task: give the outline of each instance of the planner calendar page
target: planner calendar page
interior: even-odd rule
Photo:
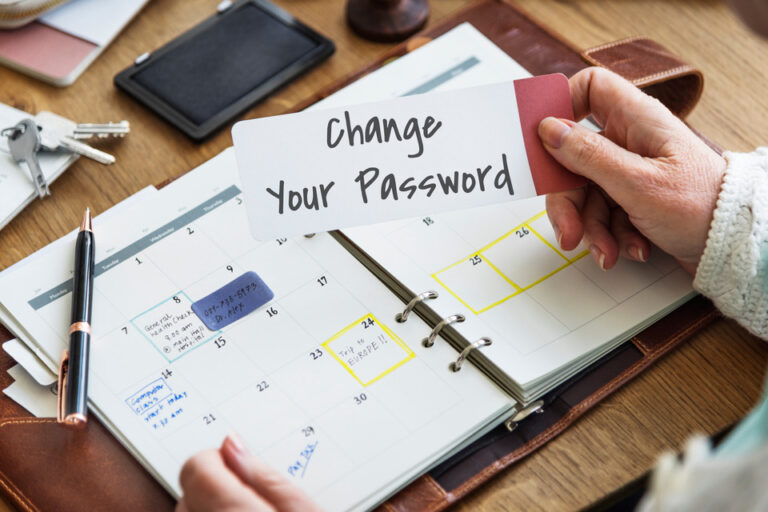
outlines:
[[[250,236],[232,150],[228,150],[134,208],[95,225],[96,260],[89,396],[91,409],[174,495],[179,497],[178,474],[185,459],[202,449],[218,447],[228,431],[238,431],[252,451],[299,485],[328,510],[364,509],[377,503],[461,445],[500,422],[513,404],[510,399],[471,366],[453,374],[448,368],[457,353],[444,344],[425,349],[420,342],[430,329],[413,315],[404,324],[394,321],[403,304],[328,234],[256,243]],[[61,244],[15,271],[0,275],[1,319],[26,343],[34,347],[53,370],[67,345],[74,244]],[[274,294],[273,299],[231,324],[210,330],[191,305],[248,272],[254,272]],[[253,284],[250,280],[206,308],[222,317],[238,315]]]
[[[692,296],[691,278],[669,257],[655,249],[649,262],[642,264],[622,260],[614,269],[604,273],[592,261],[584,247],[568,252],[560,250],[545,212],[544,197],[486,207],[344,230],[347,236],[413,292],[438,291],[439,297],[428,304],[443,317],[462,313],[468,320],[454,326],[470,342],[485,335],[494,341],[481,351],[518,383],[526,396],[535,395],[554,381],[561,381]],[[529,77],[529,73],[467,22],[425,46],[389,64],[311,107],[322,108],[370,100],[447,90]]]
[[[668,256],[655,249],[649,261],[644,264],[622,260],[610,271],[601,271],[583,246],[573,251],[560,251],[544,209],[543,198],[490,207],[344,231],[350,238],[398,279],[416,293],[426,290],[438,291],[439,297],[427,304],[443,317],[462,313],[467,321],[453,325],[469,342],[484,336],[493,339],[493,344],[482,349],[482,353],[517,383],[516,391],[527,401],[567,378],[693,296],[691,277]]]

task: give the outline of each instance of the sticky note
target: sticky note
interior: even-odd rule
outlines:
[[[253,237],[260,240],[304,234],[475,207],[583,186],[586,181],[562,168],[543,147],[537,133],[538,123],[547,116],[573,119],[569,86],[565,75],[555,74],[458,90],[401,97],[384,101],[237,122],[231,131]]]
[[[269,301],[274,297],[274,293],[255,272],[249,271],[214,292],[192,304],[192,309],[209,330],[218,330],[244,317]]]

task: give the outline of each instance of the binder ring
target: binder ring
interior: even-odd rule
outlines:
[[[440,321],[433,329],[427,337],[423,339],[422,343],[424,347],[430,347],[434,345],[434,341],[442,329],[447,325],[454,323],[460,323],[465,321],[465,317],[461,314],[456,314],[447,317]]]
[[[466,359],[471,351],[477,349],[487,346],[492,344],[492,340],[487,337],[482,337],[477,340],[466,347],[465,347],[459,355],[456,361],[450,364],[450,368],[453,372],[457,372],[461,370],[463,363]]]
[[[404,310],[400,313],[396,314],[395,319],[398,323],[402,323],[406,322],[409,315],[414,307],[420,302],[430,299],[434,299],[438,298],[438,293],[434,291],[428,291],[421,293],[409,301]]]
[[[540,399],[521,409],[515,408],[515,414],[506,420],[504,424],[508,431],[512,432],[516,429],[520,422],[532,414],[539,414],[544,412],[543,405],[544,407],[544,401]]]

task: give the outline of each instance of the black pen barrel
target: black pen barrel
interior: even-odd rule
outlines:
[[[86,230],[79,233],[77,238],[75,254],[75,261],[73,285],[73,295],[71,323],[82,322],[91,322],[93,282],[94,255],[95,251],[94,237],[92,232]]]
[[[90,337],[88,333],[81,331],[75,331],[70,336],[70,344],[68,366],[65,389],[64,404],[65,416],[76,414],[85,417],[87,413],[87,397],[88,369]]]
[[[87,211],[76,242],[71,317],[68,358],[63,393],[63,422],[75,425],[84,425],[87,414],[87,400],[88,368],[91,331],[91,318],[93,291],[93,276],[95,252],[95,242],[91,227],[90,213]]]

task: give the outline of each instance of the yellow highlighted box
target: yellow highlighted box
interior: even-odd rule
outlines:
[[[321,345],[363,386],[367,386],[377,381],[415,357],[414,352],[390,329],[376,318],[372,313],[368,313],[346,327],[326,341]]]
[[[480,314],[537,285],[554,275],[586,255],[589,251],[584,251],[569,258],[553,245],[540,233],[531,226],[533,222],[544,216],[547,212],[543,211],[518,225],[500,237],[463,259],[433,274],[432,277],[445,289],[471,311],[476,314]],[[531,235],[543,246],[554,253],[555,258],[551,262],[554,266],[539,274],[523,280],[522,284],[517,282],[499,268],[504,266],[498,260],[494,263],[487,253],[500,242],[505,240],[510,236],[522,238]],[[476,297],[469,297],[473,292],[477,292],[477,286],[470,286],[462,293],[457,290],[457,284],[450,285],[446,281],[453,278],[450,274],[455,273],[457,266],[468,262],[477,264],[484,263],[503,281],[496,282],[488,289],[493,291],[489,300],[483,301]],[[504,286],[508,288],[507,293],[503,293]],[[466,276],[469,283],[473,280]]]

